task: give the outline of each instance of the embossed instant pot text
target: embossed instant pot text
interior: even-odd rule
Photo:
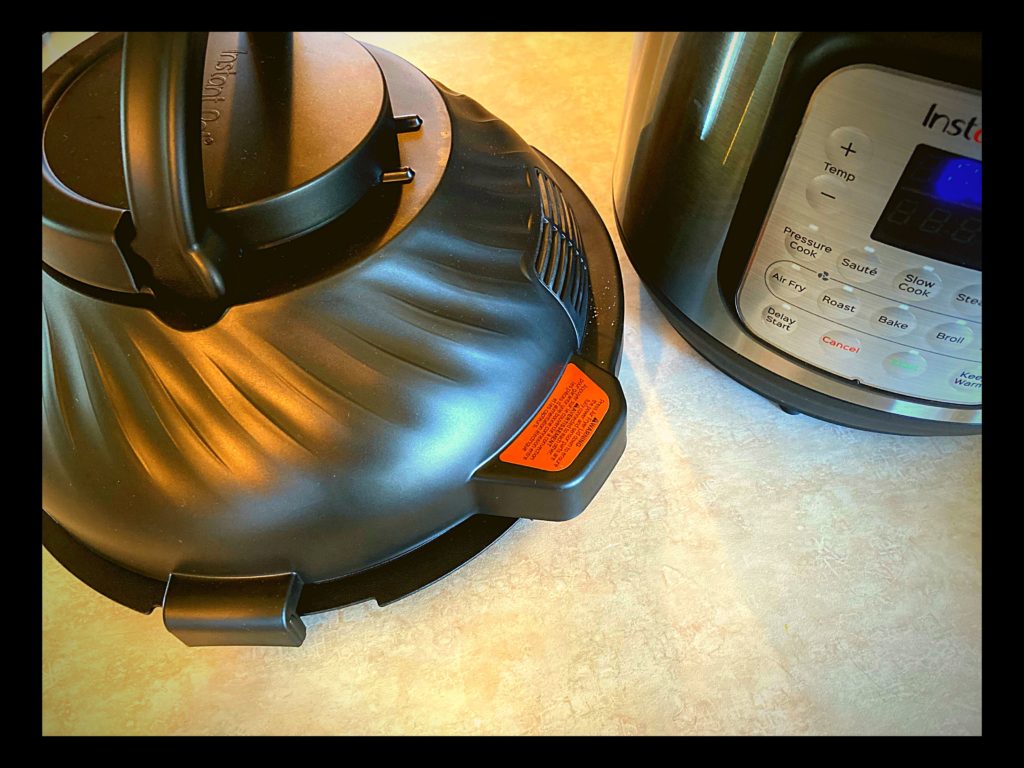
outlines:
[[[214,105],[226,100],[224,93],[225,88],[229,82],[229,78],[237,74],[237,63],[239,55],[246,55],[247,51],[233,50],[226,50],[219,53],[213,71],[207,78],[204,84],[202,93],[201,130],[202,141],[204,145],[210,145],[214,143],[214,137],[211,126],[221,117],[221,110]]]

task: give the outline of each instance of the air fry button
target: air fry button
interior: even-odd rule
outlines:
[[[839,356],[853,356],[858,355],[861,351],[861,343],[860,339],[842,330],[831,330],[821,336],[819,340],[823,347]]]
[[[773,329],[787,334],[794,331],[798,321],[793,310],[788,304],[783,303],[779,305],[772,304],[767,306],[763,312],[762,317],[765,324]]]
[[[772,291],[795,297],[808,296],[809,292],[810,281],[814,273],[804,269],[792,262],[777,262],[769,267],[766,273],[768,283]]]
[[[902,272],[898,275],[894,284],[904,300],[919,302],[934,298],[941,291],[941,279],[933,270],[926,268],[921,268]]]

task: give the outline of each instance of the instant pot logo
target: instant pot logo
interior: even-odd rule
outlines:
[[[212,132],[212,124],[221,118],[222,111],[214,105],[226,100],[224,91],[229,82],[231,77],[237,74],[237,63],[239,55],[246,55],[247,51],[231,50],[219,52],[213,73],[208,76],[204,84],[202,95],[203,108],[201,114],[201,137],[204,145],[210,145],[214,143],[214,136]]]
[[[961,118],[955,118],[937,111],[938,107],[937,103],[932,103],[922,124],[927,128],[933,130],[937,129],[943,133],[952,136],[958,136],[963,135],[966,140],[982,144],[982,129],[978,117],[971,117],[969,121]]]

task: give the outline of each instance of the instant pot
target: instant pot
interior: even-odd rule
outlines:
[[[981,429],[982,269],[981,166],[982,146],[981,35],[974,33],[650,33],[637,40],[614,183],[615,213],[629,258],[661,310],[695,349],[730,376],[790,410],[857,428],[911,435],[978,433]]]

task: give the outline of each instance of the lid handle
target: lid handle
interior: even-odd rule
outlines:
[[[156,290],[169,292],[176,299],[203,304],[220,301],[226,291],[221,268],[229,246],[209,225],[206,203],[200,137],[200,118],[202,75],[208,33],[166,32],[131,32],[124,37],[121,79],[121,120],[122,150],[128,200],[135,233],[131,249],[150,267]]]

